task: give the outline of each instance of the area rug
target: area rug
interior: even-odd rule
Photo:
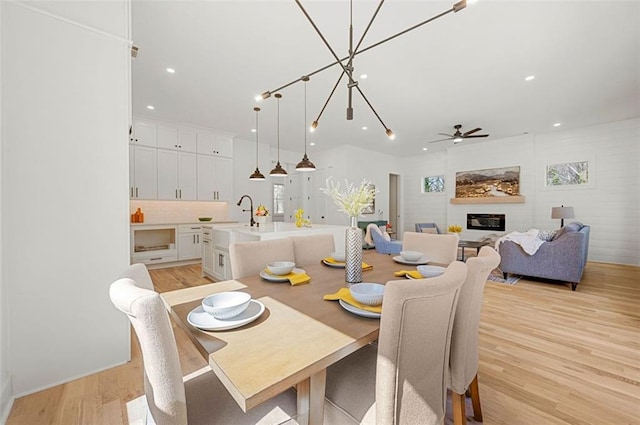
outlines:
[[[504,280],[503,273],[498,269],[494,269],[488,277],[488,280],[495,282],[512,285],[519,281],[523,277],[520,275],[508,274],[508,278]]]

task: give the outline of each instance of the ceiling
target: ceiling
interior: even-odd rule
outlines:
[[[354,77],[386,125],[398,136],[392,141],[387,138],[383,127],[358,93],[354,92],[354,120],[346,120],[347,90],[344,77],[322,116],[317,131],[307,135],[309,153],[348,144],[396,156],[408,156],[433,152],[454,146],[452,141],[427,143],[442,138],[437,133],[453,133],[455,124],[462,124],[462,132],[481,127],[490,137],[463,140],[464,145],[529,133],[547,133],[640,116],[640,1],[481,1],[457,13],[451,13],[355,57]],[[140,50],[132,65],[133,114],[195,124],[229,132],[244,140],[254,141],[256,94],[272,90],[334,61],[333,57],[294,1],[144,1],[132,0],[133,42]],[[280,149],[302,152],[306,128],[317,116],[342,70],[337,66],[314,75],[307,84],[307,121],[304,117],[304,84],[299,82],[281,91],[280,110]],[[452,8],[453,2],[431,1],[386,1],[361,46],[367,46]],[[348,54],[349,1],[306,1],[301,2],[340,58]],[[260,103],[259,141],[277,147],[277,103],[273,96]],[[355,1],[352,7],[355,45],[379,2]],[[174,75],[166,72],[167,66],[176,69]],[[534,80],[524,81],[528,75],[536,75]]]

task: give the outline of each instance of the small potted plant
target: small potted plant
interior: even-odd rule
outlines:
[[[460,235],[459,234],[463,231],[462,226],[458,225],[451,225],[449,226],[448,227],[448,232],[451,233]]]
[[[255,221],[258,225],[262,224],[266,224],[269,213],[268,209],[262,204],[259,204],[255,211],[254,216],[255,214]]]

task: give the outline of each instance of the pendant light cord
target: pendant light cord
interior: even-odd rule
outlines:
[[[307,84],[308,78],[304,83],[304,153],[306,158],[307,153],[306,149],[307,145]]]
[[[259,162],[258,158],[259,148],[258,150],[259,137],[258,118],[258,113],[260,110],[260,108],[254,108],[254,109],[256,112],[256,169],[258,169]]]

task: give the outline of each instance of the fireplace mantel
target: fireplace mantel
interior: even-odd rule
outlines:
[[[486,204],[509,203],[525,203],[525,196],[502,196],[500,197],[485,197],[463,198],[451,198],[450,201],[451,204]]]

